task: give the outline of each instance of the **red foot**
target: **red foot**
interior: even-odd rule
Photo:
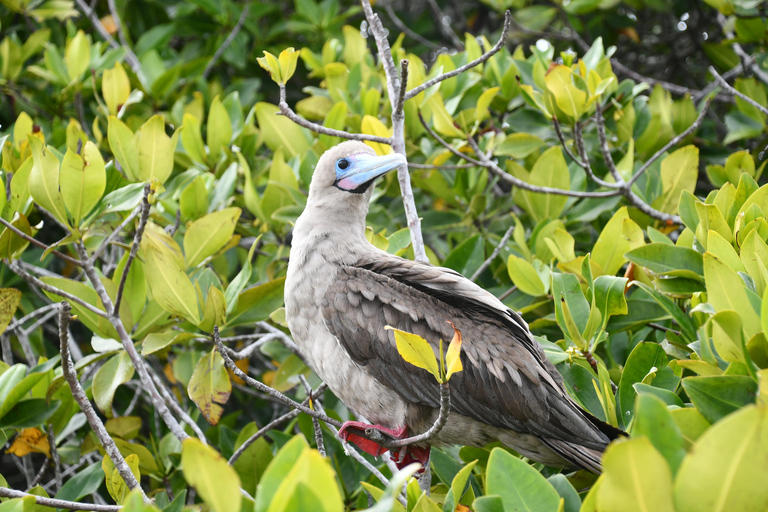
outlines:
[[[370,455],[377,457],[390,450],[362,436],[368,429],[379,431],[394,439],[403,439],[407,437],[407,427],[405,426],[393,430],[379,425],[372,425],[362,422],[350,421],[344,423],[337,434],[341,439],[355,445]],[[399,470],[416,461],[422,464],[422,473],[429,463],[430,447],[422,447],[411,445],[401,448],[397,454],[392,453],[391,458]]]

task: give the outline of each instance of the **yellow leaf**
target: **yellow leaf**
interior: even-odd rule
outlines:
[[[387,128],[379,119],[373,116],[367,115],[362,118],[361,129],[361,133],[385,137],[389,137],[393,134],[391,128]],[[365,143],[376,151],[377,155],[385,155],[393,152],[391,146],[375,142],[365,141]]]
[[[222,406],[227,402],[231,394],[232,386],[223,359],[215,347],[210,353],[199,360],[192,375],[187,389],[191,400],[196,404],[208,422],[212,425],[217,424],[224,410]]]
[[[578,118],[584,111],[587,99],[587,93],[577,88],[573,82],[571,69],[562,65],[558,65],[551,69],[547,74],[545,78],[547,89],[551,92],[554,97],[558,107],[564,113],[574,119]]]
[[[0,334],[4,333],[13,318],[21,299],[21,293],[19,290],[12,288],[0,288]]]
[[[488,109],[492,101],[500,89],[500,87],[494,87],[488,89],[481,94],[477,101],[475,110],[474,119],[476,122],[480,122],[490,114]]]
[[[300,52],[295,50],[293,47],[289,47],[281,52],[278,58],[281,76],[284,84],[290,79],[294,73],[296,68],[297,62]]]
[[[460,354],[462,342],[462,335],[452,322],[449,322],[453,328],[455,333],[446,353],[446,373],[445,380],[448,381],[453,373],[461,372],[463,368],[460,358]]]
[[[127,100],[131,91],[129,78],[120,62],[117,62],[113,69],[108,69],[104,71],[102,79],[102,94],[107,105],[110,115],[116,115]]]
[[[271,77],[277,84],[285,83],[281,76],[280,68],[280,64],[277,58],[272,54],[264,50],[264,57],[257,58],[257,61],[261,67],[269,72]]]
[[[76,82],[88,68],[90,61],[90,43],[84,32],[81,29],[68,43],[65,51],[64,60],[70,80]]]
[[[154,115],[140,129],[138,141],[138,163],[139,167],[137,177],[139,181],[146,181],[155,178],[162,184],[167,180],[173,170],[174,160],[174,155],[177,139],[176,135],[172,138],[165,133],[165,124],[162,116]]]
[[[31,453],[41,453],[50,458],[50,446],[47,434],[45,434],[37,428],[24,428],[6,452],[17,456],[22,457]]]
[[[386,329],[393,330],[398,352],[405,361],[419,368],[425,369],[435,376],[436,380],[440,381],[440,372],[436,358],[432,348],[426,340],[420,336],[397,329],[386,325]]]
[[[441,94],[437,93],[430,98],[429,103],[431,104],[432,114],[432,120],[436,131],[445,136],[454,137],[465,139],[465,134],[455,126],[453,118],[448,112],[445,107]]]
[[[226,512],[239,511],[241,507],[240,479],[237,473],[217,451],[194,438],[189,438],[182,442],[182,465],[184,476],[188,483],[194,486],[210,510],[217,512]]]

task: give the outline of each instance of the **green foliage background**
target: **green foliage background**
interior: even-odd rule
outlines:
[[[303,209],[314,166],[322,153],[342,139],[315,134],[278,114],[278,88],[255,58],[292,47],[301,53],[287,87],[287,102],[301,117],[334,128],[389,137],[391,109],[384,75],[359,5],[335,0],[239,3],[228,0],[114,2],[123,27],[119,34],[106,2],[99,2],[94,15],[115,38],[106,44],[86,15],[89,5],[65,0],[0,0],[0,143],[2,154],[0,257],[2,357],[0,365],[0,486],[63,499],[126,504],[126,510],[150,509],[124,482],[88,425],[63,378],[54,306],[62,296],[18,277],[25,272],[91,306],[75,303],[70,342],[80,380],[142,488],[162,510],[184,510],[184,502],[217,510],[405,510],[394,496],[409,474],[393,476],[388,489],[322,426],[326,457],[318,453],[312,421],[305,414],[286,421],[252,444],[232,466],[225,462],[245,440],[288,409],[230,376],[210,340],[216,324],[229,348],[250,352],[238,364],[251,375],[300,401],[308,397],[299,377],[321,384],[293,350],[281,305],[292,223]],[[525,0],[487,0],[438,6],[413,2],[375,5],[388,29],[394,58],[410,60],[408,88],[479,57],[499,36],[505,8],[515,19],[507,46],[487,62],[425,91],[405,103],[405,136],[414,193],[431,262],[460,271],[522,313],[563,375],[573,397],[594,415],[631,433],[607,449],[602,477],[542,467],[498,446],[433,448],[431,497],[412,480],[407,485],[407,511],[502,511],[765,510],[768,505],[768,339],[768,218],[768,186],[762,185],[766,116],[759,107],[716,86],[708,65],[722,74],[741,65],[747,73],[733,73],[735,89],[766,108],[765,6],[749,0],[529,2]],[[368,220],[370,242],[391,253],[414,257],[397,181],[393,174],[378,185]],[[631,189],[638,203],[620,196],[581,198],[524,191],[484,167],[464,164],[421,126],[418,115],[456,150],[477,156],[465,140],[471,135],[508,175],[535,185],[584,192],[612,191],[611,161],[623,181],[642,169]],[[114,323],[122,325],[145,363],[207,439],[180,441],[169,431],[142,385]],[[123,277],[147,182],[151,209],[137,257]],[[121,281],[126,281],[115,323],[94,312],[108,310],[97,293],[101,288],[114,302]],[[80,243],[95,262],[97,285],[71,261]],[[328,415],[344,420],[354,417],[329,391],[322,403]],[[34,497],[0,503],[0,510],[32,510]],[[694,132],[665,148],[701,116],[711,100],[712,106]],[[577,161],[586,157],[603,185],[590,180]],[[602,149],[595,108],[605,117],[606,147]],[[424,39],[400,33],[396,16]],[[566,142],[561,145],[551,117],[558,117]],[[8,224],[42,243],[32,244],[13,233]],[[638,209],[639,202],[660,212],[654,217]],[[390,478],[384,461],[368,460]]]

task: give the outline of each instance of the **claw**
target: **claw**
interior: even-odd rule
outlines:
[[[403,426],[396,429],[391,429],[378,425],[372,425],[362,422],[350,421],[343,424],[338,433],[339,438],[358,447],[365,452],[373,456],[377,457],[390,450],[362,436],[368,430],[376,430],[393,439],[403,439],[407,437],[407,427]],[[423,473],[428,465],[430,457],[430,447],[421,447],[412,445],[402,447],[395,453],[391,453],[391,458],[397,467],[401,469],[412,463],[417,462],[421,463],[422,467],[418,474]]]

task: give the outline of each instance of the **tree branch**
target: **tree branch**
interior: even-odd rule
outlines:
[[[142,206],[139,205],[109,234],[101,243],[94,252],[91,258],[92,262],[95,262],[101,254],[109,245],[128,225],[140,213]]]
[[[499,254],[513,233],[515,226],[514,224],[508,228],[491,254],[481,265],[470,278],[471,281],[475,281],[482,273],[492,262]]]
[[[235,26],[222,44],[217,50],[207,65],[202,74],[202,77],[205,81],[213,68],[226,50],[232,43],[240,31],[249,13],[250,5],[246,5],[243,10]],[[115,0],[109,0],[112,2]]]
[[[512,16],[510,11],[506,11],[505,16],[505,20],[501,36],[497,43],[488,51],[478,58],[470,62],[451,71],[442,74],[408,91],[405,96],[406,101],[417,95],[421,92],[438,83],[449,78],[456,76],[486,61],[492,56],[504,47],[509,30]]]
[[[151,191],[151,185],[147,182],[144,187],[144,193],[141,206],[141,213],[139,222],[127,261],[122,273],[118,288],[114,305],[115,311],[119,311],[121,302],[129,271],[132,264],[137,255],[146,225],[148,221],[150,210],[150,206],[148,198]]]
[[[408,27],[396,14],[390,3],[389,2],[384,5],[384,8],[390,18],[397,28],[413,39],[433,50],[439,50],[440,46],[428,40]]]
[[[574,139],[580,156],[582,161],[585,165],[584,169],[590,179],[599,185],[608,188],[619,188],[623,182],[623,180],[613,183],[607,182],[596,176],[593,171],[585,148],[583,134],[580,122],[577,121],[574,126]],[[599,105],[595,111],[600,111]]]
[[[624,180],[617,169],[609,149],[607,139],[601,105],[597,104],[596,107],[596,124],[599,143],[603,158],[605,163],[616,182],[617,187],[624,185]]]
[[[768,116],[768,108],[767,108],[748,96],[738,90],[726,82],[724,78],[719,74],[713,66],[709,66],[710,73],[715,77],[717,83],[729,92],[747,102],[759,110],[765,115]]]
[[[635,173],[630,180],[627,181],[626,186],[631,187],[640,176],[657,160],[666,152],[696,130],[701,124],[711,104],[711,100],[708,99],[704,105],[696,120],[685,130],[676,136],[660,149],[641,166]]]
[[[422,443],[431,439],[438,435],[441,430],[447,423],[448,417],[450,413],[450,394],[449,383],[446,382],[440,385],[440,407],[438,417],[433,425],[424,433],[411,437],[392,441],[388,444],[387,448],[402,447],[414,444]]]
[[[50,252],[61,259],[76,266],[81,267],[82,263],[80,260],[73,258],[54,249],[46,244],[23,232],[6,220],[0,217],[0,223],[13,232],[13,233],[36,246]]]
[[[68,338],[68,329],[70,318],[70,306],[68,302],[62,300],[59,311],[59,331],[62,372],[71,389],[72,394],[86,417],[91,428],[99,439],[107,454],[114,463],[115,467],[129,489],[139,489],[146,502],[147,498],[140,486],[138,481],[125,461],[119,450],[92,406],[78,380],[75,368],[69,353]]]
[[[96,13],[84,0],[75,0],[80,9],[91,22],[96,30],[101,36],[111,47],[116,49],[123,48],[125,52],[125,59],[133,71],[139,78],[143,82],[144,77],[139,59],[130,47],[119,45],[107,31]],[[114,17],[117,26],[119,19]]]
[[[20,498],[33,497],[38,505],[55,508],[73,510],[99,512],[120,512],[123,507],[116,505],[103,505],[87,503],[83,503],[44,497],[35,495],[20,491],[4,487],[0,487],[0,497],[13,498]]]
[[[358,134],[330,128],[309,121],[297,115],[286,102],[286,97],[285,84],[279,84],[280,92],[280,100],[278,105],[280,109],[280,113],[295,123],[310,130],[320,134],[343,138],[349,140],[368,141],[391,145],[393,140],[390,138],[366,134]]]
[[[203,444],[208,444],[207,439],[205,435],[197,424],[186,412],[180,405],[172,394],[165,386],[158,375],[157,376],[150,367],[149,372],[157,388],[163,397],[166,403],[182,420],[184,422],[190,426]]]

